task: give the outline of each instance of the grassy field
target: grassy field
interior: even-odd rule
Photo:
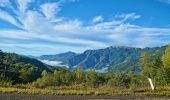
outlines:
[[[14,88],[10,87],[8,88],[0,87],[0,92],[3,93],[21,93],[36,94],[45,94],[60,95],[89,95],[94,94],[94,91],[88,90],[89,91],[85,90],[58,90],[44,89],[26,89]]]
[[[68,86],[54,87],[50,87],[42,89],[38,88],[26,87],[21,86],[21,87],[16,86],[14,87],[0,87],[0,93],[13,93],[22,94],[20,93],[29,94],[41,94],[58,95],[87,95],[104,96],[163,96],[170,97],[170,87],[157,87],[157,90],[154,92],[151,91],[149,87],[143,87],[134,89],[120,88],[112,88],[105,86],[104,86],[97,88],[87,88],[79,86]]]

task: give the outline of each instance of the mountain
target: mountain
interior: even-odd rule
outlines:
[[[70,52],[68,52],[54,55],[43,55],[39,57],[36,58],[43,60],[47,60],[52,61],[57,60],[61,61],[65,63],[69,63],[67,61],[72,58],[76,56],[77,54],[73,52],[68,51]]]
[[[140,57],[141,53],[145,51],[150,53],[151,54],[152,54],[157,51],[163,54],[164,50],[165,50],[165,46],[163,47],[145,48],[144,49],[131,47],[127,47],[123,46],[113,47],[112,46],[104,49],[92,50],[87,50],[84,52],[80,54],[78,54],[71,52],[64,53],[60,54],[52,55],[46,55],[38,57],[39,60],[43,60],[58,61],[62,63],[63,64],[67,65],[69,69],[73,69],[77,67],[75,66],[82,66],[84,70],[95,69],[96,71],[100,71],[104,72],[107,71],[108,68],[112,68],[114,72],[115,71],[129,71],[127,70],[139,71],[140,69]]]
[[[59,67],[64,67],[68,68],[70,66],[68,64],[70,59],[78,55],[79,54],[77,54],[73,52],[69,52],[71,51],[68,52],[54,55],[43,55],[39,57],[37,57],[37,59],[44,63],[45,63],[52,66]]]
[[[0,49],[0,79],[11,80],[13,82],[25,83],[34,81],[39,77],[40,77],[43,70],[50,71],[52,71],[47,67],[51,67],[43,63],[36,59],[30,58],[26,56],[20,55],[13,53],[8,53],[2,52]]]

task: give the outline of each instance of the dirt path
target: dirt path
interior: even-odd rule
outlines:
[[[10,94],[4,93],[6,94],[0,94],[0,100],[170,100],[170,98],[164,97],[140,97],[124,96],[117,97],[109,96],[80,96],[72,95],[68,96],[70,95],[65,96],[49,95],[39,95],[23,94]]]

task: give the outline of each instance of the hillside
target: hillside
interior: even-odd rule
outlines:
[[[148,48],[140,49],[142,48],[124,47],[126,46],[112,47],[112,46],[104,49],[92,50],[87,50],[84,52],[80,54],[78,54],[71,52],[64,53],[60,54],[52,55],[46,55],[38,57],[38,59],[42,60],[59,61],[63,64],[67,64],[70,69],[74,69],[77,66],[81,66],[86,70],[91,69],[95,69],[95,70],[104,72],[107,71],[108,68],[112,68],[114,72],[115,71],[129,71],[127,70],[139,71],[140,69],[140,63],[139,61],[141,53],[145,51],[149,52],[151,54],[155,53],[156,51],[161,53],[160,54],[164,53],[165,47],[166,46],[162,47]]]
[[[10,80],[14,82],[17,82],[22,83],[35,81],[38,77],[40,77],[42,71],[45,70],[50,71],[48,67],[48,66],[41,62],[35,59],[20,55],[12,53],[7,53],[0,51],[0,70],[1,74],[0,75],[0,79],[6,80]]]

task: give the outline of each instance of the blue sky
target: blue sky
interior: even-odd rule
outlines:
[[[82,52],[88,49],[95,49],[104,48],[110,46],[121,46],[142,47],[140,48],[149,47],[154,47],[166,45],[170,43],[170,0],[0,0],[0,49],[7,52],[14,52],[19,54],[30,55],[34,55],[36,56],[46,54],[55,54],[70,51],[78,52]]]

